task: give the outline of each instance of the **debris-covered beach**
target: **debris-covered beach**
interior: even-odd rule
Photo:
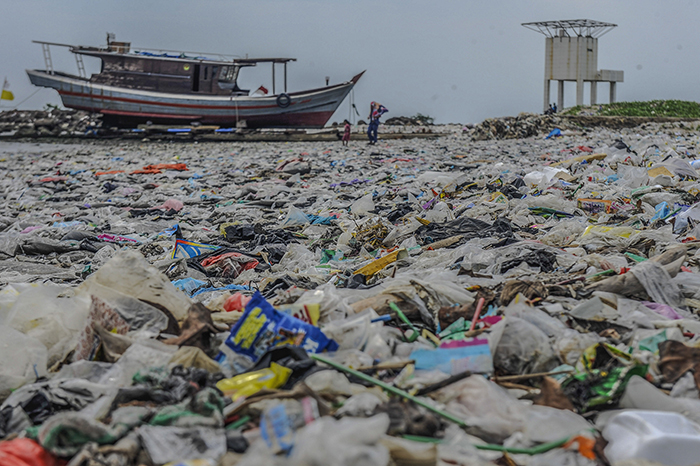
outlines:
[[[700,300],[698,142],[697,122],[650,122],[630,127],[551,125],[552,119],[488,120],[476,126],[425,126],[431,137],[381,140],[370,147],[358,126],[347,148],[339,140],[259,142],[227,141],[75,138],[5,139],[0,143],[0,437],[0,457],[12,464],[70,465],[449,464],[600,464],[621,459],[630,448],[645,449],[644,435],[629,426],[674,423],[687,436],[700,421],[697,373]],[[65,128],[85,135],[91,122],[83,120]]]

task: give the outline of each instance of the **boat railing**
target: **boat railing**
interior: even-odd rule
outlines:
[[[50,46],[66,47],[72,50],[76,48],[75,45],[52,42],[40,41],[33,40],[33,42],[41,45],[45,64],[46,72],[51,75],[55,74],[53,67],[52,59],[50,50]],[[86,77],[82,56],[78,54],[74,54],[75,57],[79,75],[82,79]]]

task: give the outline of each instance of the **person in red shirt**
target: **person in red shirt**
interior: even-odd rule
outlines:
[[[344,119],[344,132],[342,138],[342,145],[344,146],[348,146],[350,138],[351,130],[351,126],[350,122],[346,119],[345,121]]]

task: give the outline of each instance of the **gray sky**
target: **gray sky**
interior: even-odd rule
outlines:
[[[289,66],[289,91],[323,86],[325,75],[334,83],[344,81],[366,68],[367,72],[355,88],[355,101],[364,119],[372,99],[390,108],[387,117],[423,113],[434,117],[437,122],[480,122],[483,118],[541,111],[543,96],[544,36],[522,27],[523,22],[571,19],[591,19],[619,24],[599,41],[599,69],[624,69],[626,81],[618,85],[618,101],[665,99],[700,100],[700,27],[700,5],[698,1],[654,0],[507,0],[441,0],[425,1],[403,0],[140,0],[2,0],[0,79],[6,75],[16,101],[2,101],[2,108],[12,108],[35,91],[23,70],[30,68],[44,68],[41,48],[31,39],[85,45],[104,45],[107,30],[136,47],[214,52],[245,56],[283,56],[299,58]],[[269,65],[259,65],[258,69],[241,70],[241,87],[254,89],[271,82]],[[25,109],[41,109],[47,103],[60,103],[55,90],[43,89],[19,107]],[[66,49],[52,48],[55,69],[75,73],[75,61]],[[575,83],[567,83],[566,106],[575,103]],[[330,121],[340,121],[348,116],[347,100]],[[607,84],[599,84],[598,97],[607,103]],[[88,70],[97,71],[98,64],[85,60]],[[552,85],[552,102],[557,91]]]

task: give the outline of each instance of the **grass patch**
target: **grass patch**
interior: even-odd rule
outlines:
[[[576,106],[568,109],[562,114],[569,115],[621,116],[640,117],[666,117],[689,118],[700,118],[700,104],[696,102],[675,100],[653,100],[655,101],[637,102],[618,102],[610,104],[605,104],[593,106]]]

